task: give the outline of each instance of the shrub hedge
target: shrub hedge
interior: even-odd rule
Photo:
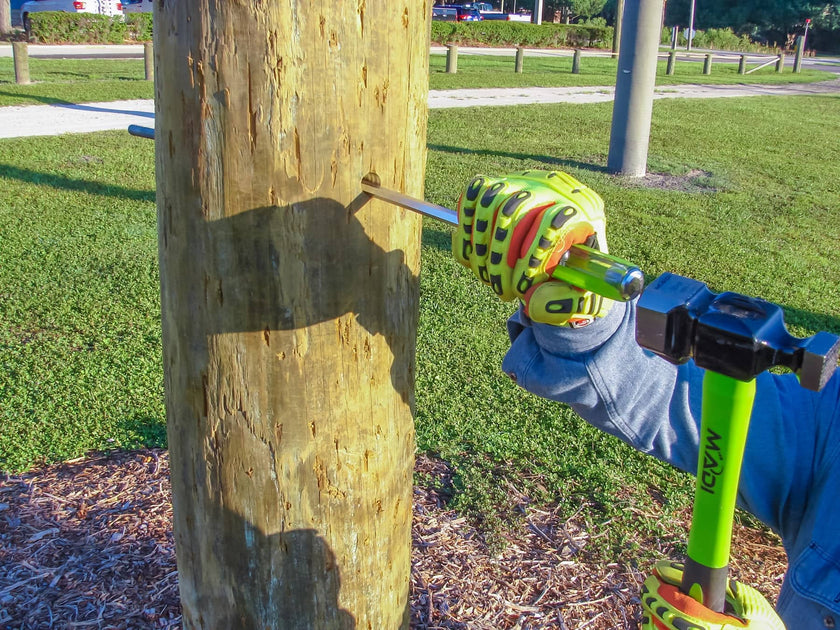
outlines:
[[[544,48],[569,47],[612,48],[613,28],[596,25],[562,24],[549,23],[540,25],[518,22],[496,21],[470,22],[452,22],[432,21],[431,41],[441,44],[506,46],[526,46]]]
[[[132,41],[143,42],[152,41],[153,37],[152,26],[153,22],[151,13],[133,13],[126,16],[125,20],[127,31],[127,38]]]
[[[610,48],[613,40],[613,28],[590,24],[549,24],[535,25],[527,23],[499,21],[473,22],[443,22],[433,21],[432,26],[432,41],[441,44],[504,46],[525,46],[546,48],[569,47]],[[122,43],[126,41],[152,41],[152,13],[134,13],[126,17],[118,16],[113,17],[87,13],[37,12],[29,15],[31,27],[30,38],[41,43]]]
[[[693,45],[697,48],[742,52],[774,52],[771,48],[756,43],[746,34],[737,35],[731,28],[716,29],[712,28],[705,31],[697,30],[692,40]],[[664,27],[661,32],[661,44],[670,45],[674,27]],[[686,32],[683,28],[678,34],[678,46],[683,47],[687,45]]]
[[[107,44],[119,44],[128,41],[152,41],[152,13],[138,13],[129,15],[125,19],[121,16],[108,16],[90,13],[34,12],[29,15],[30,39],[40,43],[57,44],[62,43]]]

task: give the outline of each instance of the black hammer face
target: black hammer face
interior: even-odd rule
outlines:
[[[670,273],[664,273],[646,288],[638,302],[637,309],[636,338],[639,345],[675,364],[686,363],[693,355],[693,343],[695,319],[695,312],[705,310],[715,295],[702,282]]]
[[[799,339],[789,334],[785,326],[781,307],[767,301],[730,292],[714,294],[701,282],[666,272],[647,288],[638,302],[637,311],[636,340],[641,346],[677,365],[693,358],[698,366],[743,381],[748,381],[772,366],[785,366],[799,374],[802,386],[815,391],[823,387],[835,369],[840,343],[840,338],[823,331],[809,338]]]

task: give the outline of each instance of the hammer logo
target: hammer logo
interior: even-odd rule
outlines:
[[[719,442],[723,437],[712,429],[708,429],[703,457],[702,467],[700,473],[701,489],[711,494],[715,494],[715,488],[718,477],[723,473],[721,446]]]

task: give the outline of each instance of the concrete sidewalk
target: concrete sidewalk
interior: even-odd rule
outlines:
[[[56,45],[50,44],[29,44],[27,48],[29,57],[38,58],[144,58],[144,44],[106,44],[102,45],[86,44]],[[4,42],[0,44],[0,57],[12,57],[12,44]]]
[[[154,127],[154,104],[151,99],[99,103],[41,105],[0,107],[0,138],[54,135],[123,129],[132,124]],[[434,90],[429,92],[429,108],[434,109],[560,103],[580,104],[613,101],[614,88],[610,86],[598,87],[528,88],[497,88],[450,90]],[[805,84],[775,85],[692,85],[664,86],[656,89],[654,98],[714,98],[759,96],[840,94],[840,78],[830,81]]]

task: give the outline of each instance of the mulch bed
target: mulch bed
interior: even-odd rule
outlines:
[[[111,629],[180,629],[180,609],[171,517],[168,453],[162,449],[131,452],[115,452],[45,467],[23,475],[0,478],[0,629],[82,628]],[[617,564],[602,565],[586,561],[586,545],[596,534],[574,519],[564,520],[553,510],[525,507],[522,526],[508,533],[502,552],[494,553],[467,519],[447,507],[445,486],[453,473],[443,461],[421,456],[416,465],[433,487],[414,486],[413,554],[410,599],[412,628],[498,630],[637,628],[640,615],[638,593],[643,574],[634,568]],[[777,596],[786,561],[778,541],[764,531],[737,526],[735,545],[742,560],[734,568],[738,578],[759,588],[772,601]]]

